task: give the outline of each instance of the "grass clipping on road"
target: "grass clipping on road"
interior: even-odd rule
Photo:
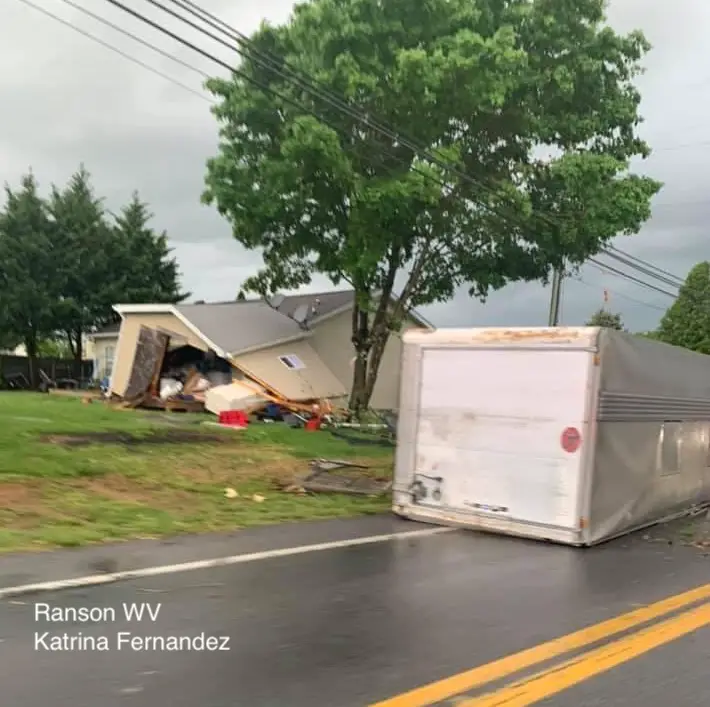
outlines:
[[[360,497],[341,494],[299,495],[281,490],[308,471],[308,461],[314,458],[338,458],[369,465],[368,473],[382,477],[392,473],[392,450],[375,447],[351,446],[325,432],[307,432],[277,424],[257,424],[244,431],[230,430],[199,424],[211,418],[205,415],[165,414],[113,409],[98,400],[88,406],[76,397],[13,392],[0,394],[0,551],[79,545],[115,540],[163,536],[180,533],[217,531],[264,524],[360,515],[387,510],[390,497]]]

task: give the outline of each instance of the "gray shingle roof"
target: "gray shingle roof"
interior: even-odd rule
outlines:
[[[315,322],[320,318],[332,312],[353,304],[354,300],[354,290],[341,290],[320,293],[296,295],[287,296],[279,310],[291,316],[296,308],[300,305],[305,303],[310,304],[315,300],[319,300],[317,313],[311,321]],[[412,310],[409,314],[421,325],[434,327],[418,311]]]
[[[226,352],[233,354],[250,349],[268,346],[280,340],[305,336],[305,332],[290,318],[299,306],[305,304],[317,305],[317,311],[311,322],[316,323],[318,319],[353,304],[354,299],[353,289],[286,296],[277,311],[259,299],[236,300],[227,302],[184,304],[175,306],[188,320],[208,338]]]
[[[264,347],[283,339],[294,338],[305,334],[296,322],[260,301],[243,301],[239,302],[176,305],[176,309],[184,316],[211,341],[226,352],[232,354],[254,348]]]
[[[284,300],[278,310],[290,317],[300,304],[310,304],[319,299],[318,316],[324,316],[343,307],[352,303],[354,298],[354,294],[352,290],[343,290],[314,293],[291,295],[286,295]],[[236,300],[208,303],[202,301],[194,304],[205,305],[222,304],[226,305],[231,304],[244,304],[262,302],[262,298],[248,298],[244,300]]]
[[[352,303],[354,299],[354,292],[351,290],[295,295],[286,296],[286,298],[279,308],[279,311],[291,316],[300,304],[310,304],[315,303],[315,300],[319,300],[317,312],[315,318],[321,317]]]
[[[277,311],[259,299],[253,299],[214,303],[184,304],[175,306],[181,313],[210,340],[226,352],[233,354],[250,349],[268,346],[280,340],[294,338],[306,333],[290,318],[300,305],[309,304],[317,305],[317,311],[311,322],[316,323],[318,319],[352,304],[354,299],[353,289],[286,296]]]

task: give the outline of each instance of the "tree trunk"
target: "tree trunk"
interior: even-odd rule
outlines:
[[[75,332],[74,363],[74,377],[81,385],[83,356],[83,333],[80,329]]]
[[[365,401],[367,381],[367,358],[358,354],[355,359],[351,394],[349,404],[349,410],[353,413],[355,417],[360,417],[366,408],[366,401]]]
[[[71,353],[72,357],[76,357],[76,352],[73,334],[71,330],[65,330],[64,335],[65,333],[66,340],[69,350]]]
[[[356,417],[360,417],[366,408],[367,403],[365,398],[366,394],[368,364],[370,345],[369,316],[367,311],[360,308],[357,303],[353,306],[352,325],[352,341],[356,355],[354,365],[352,386],[349,404],[349,409]]]
[[[383,352],[389,333],[389,312],[392,294],[400,259],[400,251],[398,249],[390,251],[387,272],[379,294],[379,300],[371,321],[368,311],[361,311],[358,305],[358,295],[362,293],[356,288],[352,323],[353,339],[356,355],[353,378],[353,385],[349,408],[359,417],[369,406]],[[372,294],[371,290],[365,289],[368,295]],[[384,336],[383,343],[379,343]]]
[[[69,329],[65,331],[66,339],[73,362],[72,367],[72,377],[79,381],[82,376],[83,343],[83,331],[80,329],[73,330]]]
[[[38,353],[38,343],[36,334],[33,332],[28,332],[24,338],[24,343],[28,360],[28,369],[30,386],[34,391],[39,387],[39,374],[37,357]]]

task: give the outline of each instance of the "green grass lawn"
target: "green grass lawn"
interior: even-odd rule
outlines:
[[[255,424],[240,432],[202,424],[213,419],[210,415],[171,414],[117,409],[98,401],[85,405],[79,397],[10,392],[0,394],[0,551],[77,545],[139,537],[156,537],[185,532],[206,532],[266,524],[359,515],[385,511],[389,506],[389,497],[360,497],[341,494],[296,494],[283,491],[299,473],[307,472],[309,459],[321,457],[345,459],[369,465],[376,476],[391,475],[392,450],[384,448],[350,445],[326,433],[295,430],[279,424]],[[153,435],[169,436],[170,440],[159,444],[145,442]],[[68,444],[81,434],[92,439],[82,445]],[[174,437],[192,435],[189,441],[174,441]],[[238,495],[227,498],[226,489],[233,489]],[[101,432],[109,438],[96,439]]]

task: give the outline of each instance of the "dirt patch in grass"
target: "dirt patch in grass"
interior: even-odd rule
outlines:
[[[56,509],[44,499],[41,485],[33,481],[26,483],[5,482],[0,484],[0,526],[15,528],[19,530],[35,528],[42,522],[47,522],[60,517],[62,513],[57,513]]]
[[[171,430],[160,430],[141,435],[137,435],[121,432],[96,432],[76,434],[52,434],[39,436],[41,442],[66,446],[78,447],[99,444],[119,444],[125,446],[147,446],[181,444],[214,443],[235,442],[223,434],[211,434],[188,430],[173,429]]]
[[[21,483],[13,483],[0,483],[0,508],[6,509],[10,509],[22,506],[22,508],[33,502],[35,497],[35,490],[29,485]]]
[[[133,479],[115,473],[96,478],[78,480],[72,484],[72,488],[90,494],[100,496],[106,499],[123,503],[154,504],[161,495],[168,495],[173,497],[179,493],[179,489],[169,488],[158,484],[138,483]]]
[[[57,517],[55,509],[43,499],[42,491],[39,485],[31,482],[27,484],[10,482],[0,483],[0,526],[15,528],[19,530],[25,530],[37,527],[43,522],[52,522],[51,519]]]
[[[290,480],[308,473],[308,463],[301,459],[273,450],[244,445],[239,447],[228,447],[217,449],[211,449],[209,454],[202,457],[191,454],[188,458],[175,460],[174,468],[176,473],[195,484],[223,484],[258,479],[264,481]]]

